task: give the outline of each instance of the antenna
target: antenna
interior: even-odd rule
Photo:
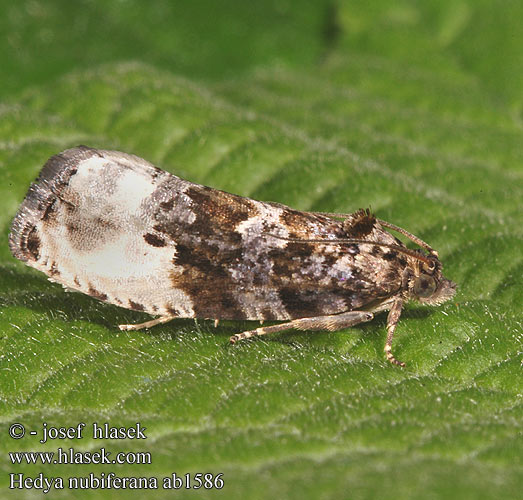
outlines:
[[[433,265],[433,261],[429,257],[422,255],[417,251],[402,247],[398,245],[377,242],[359,239],[304,239],[283,237],[268,232],[268,236],[289,242],[298,243],[306,243],[331,244],[365,244],[390,248],[404,254],[408,255],[421,261],[430,266]],[[437,254],[433,256],[437,257]]]
[[[402,228],[386,221],[376,218],[376,221],[383,226],[400,233],[408,238],[422,248],[423,248],[436,257],[439,257],[438,253],[432,247],[422,240],[416,236]],[[342,214],[326,212],[310,212],[317,215],[321,215],[332,218],[337,218],[344,219],[354,214]]]

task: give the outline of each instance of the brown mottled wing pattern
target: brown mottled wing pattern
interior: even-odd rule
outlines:
[[[400,259],[405,266],[404,258],[371,243],[385,238],[389,243],[398,243],[396,239],[376,225],[374,217],[364,212],[355,213],[354,220],[336,221],[322,216],[296,211],[282,205],[260,202],[193,184],[185,193],[186,197],[168,204],[169,210],[156,212],[154,229],[177,243],[177,250],[171,275],[173,286],[181,288],[193,298],[196,316],[209,318],[282,320],[338,313],[363,307],[397,292],[401,284],[401,275],[394,260]],[[287,242],[279,238],[319,239],[346,238],[367,238],[370,244],[350,245]],[[196,216],[189,220],[182,214],[191,209]],[[387,276],[385,284],[378,281],[379,289],[375,286],[378,276]]]
[[[398,240],[382,229],[371,214],[362,210],[340,222],[321,215],[300,212],[275,203],[260,202],[189,182],[168,173],[137,157],[116,152],[80,147],[65,151],[51,158],[30,190],[13,223],[10,244],[13,254],[68,288],[79,290],[105,302],[162,316],[238,319],[284,320],[332,314],[363,308],[397,293],[401,284],[401,271],[405,266],[404,257],[372,242],[397,244]],[[288,241],[284,238],[303,240],[357,238],[366,242],[351,245]]]

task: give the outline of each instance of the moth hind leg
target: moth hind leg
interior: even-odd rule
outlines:
[[[167,316],[162,316],[146,322],[137,324],[125,324],[119,325],[119,329],[123,331],[132,331],[141,329],[146,328],[150,328],[159,324],[166,323],[176,318],[178,316],[171,315]]]
[[[263,327],[233,335],[230,339],[230,344],[235,344],[237,341],[249,338],[291,329],[296,329],[304,331],[312,331],[323,330],[334,331],[354,326],[360,323],[372,320],[374,316],[371,312],[363,311],[352,311],[340,314],[297,319],[281,324]]]

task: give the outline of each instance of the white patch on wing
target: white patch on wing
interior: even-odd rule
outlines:
[[[145,168],[135,169],[127,168],[112,161],[99,157],[93,157],[80,162],[76,175],[72,175],[68,188],[77,192],[79,196],[85,199],[96,198],[97,192],[108,197],[105,202],[110,201],[111,205],[118,208],[121,213],[135,214],[140,208],[142,201],[153,193],[156,187],[152,181],[151,174]]]
[[[92,157],[79,162],[78,167],[76,174],[72,176],[71,181],[79,182],[83,183],[88,182],[87,179],[94,177],[98,177],[103,169],[106,168],[107,160],[97,156]]]
[[[353,259],[348,255],[344,255],[336,260],[333,266],[329,269],[329,273],[333,276],[335,276],[341,281],[350,281],[353,277],[352,269],[353,267]]]
[[[135,169],[121,165],[110,159],[94,157],[79,163],[77,174],[72,176],[67,189],[68,196],[73,202],[76,213],[69,215],[67,203],[58,202],[56,223],[47,225],[41,221],[36,225],[41,241],[39,260],[30,265],[44,272],[53,280],[69,288],[89,293],[91,288],[106,296],[108,302],[129,307],[128,300],[143,305],[145,312],[163,315],[170,314],[169,308],[176,310],[181,317],[194,317],[193,302],[183,290],[174,288],[170,278],[170,271],[173,267],[174,243],[159,248],[145,242],[144,235],[152,231],[152,214],[146,213],[144,206],[156,188],[148,165],[140,165]],[[82,230],[81,237],[76,237],[67,226],[76,221]],[[50,276],[50,271],[52,264],[60,273]]]
[[[114,204],[121,208],[122,212],[128,212],[132,215],[138,211],[143,200],[151,195],[155,189],[155,185],[151,181],[150,177],[138,172],[129,170],[125,170],[121,176],[117,179],[116,190],[114,194]]]
[[[280,218],[283,209],[279,207],[261,202],[251,200],[255,205],[258,214],[238,223],[234,229],[241,234],[244,242],[257,238],[268,233],[275,234],[281,238],[285,238],[289,236],[287,228],[281,223]],[[287,241],[277,238],[271,238],[271,246],[280,248],[284,248],[287,244]]]

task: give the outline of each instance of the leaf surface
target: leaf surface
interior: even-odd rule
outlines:
[[[234,2],[184,2],[184,10],[167,2],[81,2],[82,15],[69,2],[5,2],[6,15],[1,22],[8,34],[0,57],[3,86],[0,127],[0,409],[2,487],[8,488],[9,473],[70,477],[114,472],[119,476],[166,476],[202,472],[223,473],[226,498],[516,498],[522,489],[522,247],[521,215],[523,150],[521,84],[521,31],[514,25],[522,7],[502,2],[377,2],[303,3],[256,2],[256,7]],[[254,326],[246,322],[225,322],[215,329],[210,321],[179,320],[147,331],[118,332],[116,324],[145,321],[147,317],[68,292],[11,258],[7,243],[10,223],[29,185],[49,156],[78,143],[135,153],[183,178],[257,199],[280,202],[302,210],[350,212],[369,205],[377,215],[420,236],[438,250],[447,276],[459,284],[456,299],[436,309],[410,304],[399,323],[393,352],[408,365],[403,370],[384,361],[385,315],[360,327],[333,333],[290,332],[228,347],[228,336]],[[54,451],[71,446],[80,451],[150,451],[151,465],[12,465],[8,451]],[[19,422],[40,434],[43,421],[58,427],[87,423],[84,439],[38,443],[37,437],[7,438],[10,423]],[[92,440],[92,423],[129,426],[139,422],[147,428],[145,441]],[[82,492],[86,498],[114,498],[119,491],[94,489]],[[181,497],[212,498],[218,492],[182,490]],[[75,492],[55,490],[52,498],[67,498]],[[158,498],[173,495],[159,486]]]

